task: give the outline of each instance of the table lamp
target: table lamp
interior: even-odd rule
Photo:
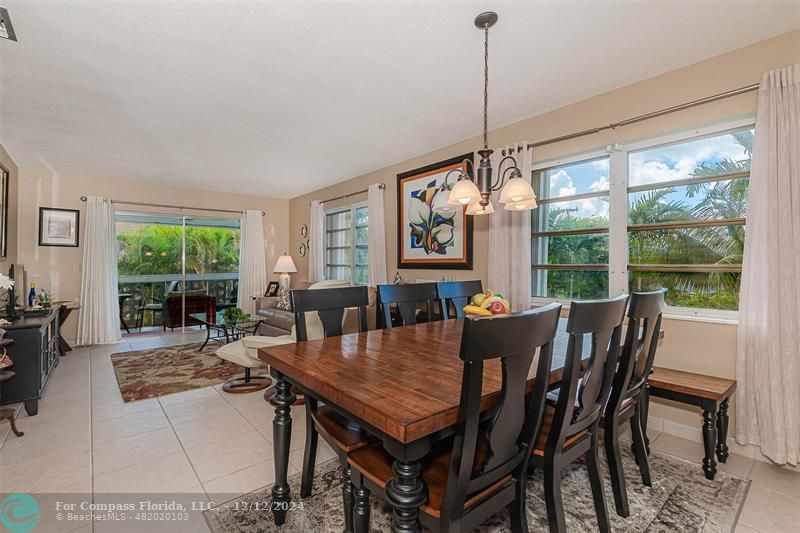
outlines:
[[[279,283],[279,290],[288,291],[290,287],[290,273],[296,273],[297,269],[291,256],[287,255],[281,255],[276,262],[273,272],[280,274]]]

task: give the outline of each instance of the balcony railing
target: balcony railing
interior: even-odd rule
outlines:
[[[132,295],[123,302],[122,316],[130,328],[137,326],[137,320],[140,307],[150,303],[163,303],[169,289],[178,292],[183,289],[182,274],[165,274],[158,275],[120,276],[118,280],[119,292]],[[236,305],[239,273],[204,273],[204,274],[186,274],[186,291],[205,291],[207,295],[216,296],[217,308]],[[142,326],[149,326],[160,325],[163,318],[160,314],[148,311],[143,313]]]

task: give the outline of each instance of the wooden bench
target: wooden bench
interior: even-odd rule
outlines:
[[[717,471],[715,457],[722,463],[726,462],[729,454],[726,442],[728,426],[728,409],[729,399],[736,389],[737,384],[735,380],[663,368],[654,367],[648,380],[647,390],[650,395],[700,407],[703,411],[703,423],[702,428],[705,454],[702,467],[707,479],[713,479]],[[646,431],[646,412],[643,423]]]

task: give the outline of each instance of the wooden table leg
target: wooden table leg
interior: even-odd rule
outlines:
[[[727,459],[729,456],[729,450],[727,444],[727,435],[729,418],[728,411],[728,407],[729,401],[726,399],[720,403],[717,420],[717,428],[718,432],[717,439],[716,454],[717,458],[720,463],[726,463]]]
[[[290,489],[287,479],[291,438],[291,407],[295,400],[295,396],[292,392],[291,386],[280,373],[275,373],[276,385],[275,383],[276,394],[269,400],[275,409],[275,415],[273,421],[273,440],[275,475],[275,481],[271,492],[272,498],[271,506],[276,525],[283,525],[286,520],[286,516],[290,501]]]
[[[717,407],[714,401],[714,405],[709,404],[703,406],[704,411],[703,416],[704,421],[702,429],[703,435],[705,455],[702,463],[704,472],[707,479],[713,480],[717,471],[715,459],[715,448],[717,444]]]
[[[393,464],[393,477],[386,485],[386,498],[393,508],[392,532],[422,532],[419,520],[419,507],[427,501],[427,488],[421,478],[421,463],[417,461],[405,461],[395,460]]]

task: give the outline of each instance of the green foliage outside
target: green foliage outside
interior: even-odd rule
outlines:
[[[745,231],[744,226],[720,226],[701,228],[673,229],[635,232],[629,233],[629,263],[634,264],[695,264],[740,265],[742,261]],[[656,189],[638,196],[629,207],[629,224],[651,224],[695,220],[714,220],[745,217],[749,178],[697,184],[679,189],[673,188]],[[630,291],[644,291],[664,287],[668,288],[667,300],[670,305],[716,309],[738,310],[739,291],[741,274],[726,272],[702,272],[696,273],[676,272],[630,271]],[[608,234],[547,237],[547,264],[602,264],[608,261]],[[547,270],[547,297],[571,299],[607,297],[608,292],[608,273],[603,271]],[[731,134],[737,144],[744,148],[747,158],[740,161],[728,159],[709,165],[698,166],[691,174],[696,177],[717,175],[750,170],[753,142],[753,131],[744,131]],[[548,230],[583,229],[609,226],[607,219],[601,217],[577,218],[571,211],[555,209],[548,213]],[[674,199],[676,192],[688,199],[700,199],[691,203]],[[534,281],[538,274],[533,270]]]
[[[176,274],[182,272],[181,262],[182,254],[182,226],[153,225],[142,225],[135,230],[121,230],[116,233],[119,245],[118,272],[120,277],[153,274]],[[239,268],[240,230],[231,228],[186,227],[186,273],[237,273]]]
[[[182,272],[182,227],[157,224],[141,224],[117,230],[118,248],[118,275],[121,280],[119,292],[130,293],[134,296],[124,301],[123,316],[132,325],[138,314],[138,306],[144,303],[162,301],[171,282],[139,283],[124,283],[124,278],[130,276],[155,275],[170,275],[177,280]],[[228,279],[187,281],[187,291],[203,290],[208,294],[215,296],[218,304],[234,303],[236,299],[239,264],[240,230],[236,228],[204,227],[186,227],[186,274],[231,273]],[[142,325],[147,326],[159,323],[154,313],[144,313]]]

